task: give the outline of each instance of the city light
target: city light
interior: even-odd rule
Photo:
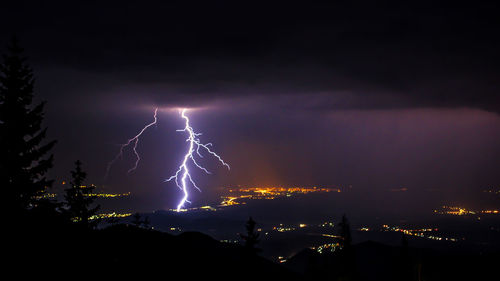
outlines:
[[[434,210],[434,213],[438,214],[447,215],[465,216],[467,215],[488,214],[500,214],[500,210],[494,209],[472,210],[470,210],[464,207],[450,206],[446,206],[446,205],[441,207],[441,209]]]
[[[110,218],[123,218],[128,217],[132,215],[132,213],[119,213],[113,212],[111,213],[106,213],[98,214],[94,215],[89,218],[91,220],[101,219]]]
[[[237,205],[242,204],[246,204],[245,200],[272,200],[278,198],[285,197],[289,197],[300,194],[319,193],[337,192],[341,192],[339,188],[329,188],[307,187],[241,187],[239,188],[228,188],[227,190],[231,195],[221,197],[222,201],[219,206],[222,207]]]
[[[438,231],[440,229],[436,228],[426,228],[408,229],[397,226],[382,225],[382,231],[401,232],[407,235],[439,241],[449,241],[456,242],[460,239],[453,237],[448,237],[440,236],[436,234],[431,234]]]

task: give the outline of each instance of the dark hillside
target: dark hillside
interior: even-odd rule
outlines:
[[[352,275],[355,280],[460,280],[497,280],[497,268],[500,263],[500,253],[478,254],[465,253],[459,254],[426,249],[395,247],[375,242],[369,241],[354,245],[355,264]],[[298,273],[304,274],[305,278],[313,280],[319,277],[327,277],[335,279],[343,279],[338,273],[343,271],[344,260],[339,252],[321,254],[309,249],[305,249],[287,261],[285,267]]]
[[[2,253],[10,257],[7,268],[26,276],[41,274],[56,277],[63,277],[69,274],[81,276],[108,276],[114,279],[135,276],[149,279],[177,277],[185,279],[197,278],[223,280],[232,280],[239,278],[299,279],[300,275],[292,272],[279,265],[246,251],[242,246],[238,245],[222,243],[204,234],[196,232],[186,232],[176,236],[161,232],[122,224],[109,227],[101,230],[83,231],[70,226],[47,228],[40,227],[50,222],[40,221],[30,227],[19,228],[14,232],[9,232],[12,244],[20,247],[12,247]]]

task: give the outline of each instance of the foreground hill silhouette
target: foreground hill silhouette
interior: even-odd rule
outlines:
[[[167,279],[180,278],[190,280],[196,278],[223,280],[232,280],[242,278],[260,279],[265,278],[296,280],[301,276],[279,265],[256,255],[239,245],[219,242],[204,234],[196,232],[186,232],[178,235],[174,235],[130,225],[120,224],[97,230],[85,230],[76,228],[69,224],[65,225],[55,221],[39,220],[35,218],[25,218],[23,225],[9,231],[9,236],[4,245],[14,245],[3,254],[9,257],[7,269],[14,270],[18,275],[60,277],[70,280],[77,277],[105,276],[113,279],[133,277],[149,280],[158,278]]]
[[[116,280],[120,278],[146,280],[166,279],[245,280],[386,280],[498,280],[497,268],[500,263],[500,253],[462,253],[403,247],[396,247],[370,241],[353,245],[353,267],[346,267],[345,258],[339,252],[319,254],[311,249],[303,250],[283,264],[277,264],[258,256],[239,245],[220,242],[204,234],[197,232],[187,232],[175,235],[125,224],[120,224],[97,230],[82,229],[59,216],[30,213],[17,219],[4,233],[8,234],[3,239],[4,275],[12,272],[22,279],[29,277],[72,280],[84,278]]]
[[[497,269],[500,264],[500,253],[489,253],[485,254],[473,253],[455,253],[426,249],[395,247],[371,241],[367,241],[353,246],[355,259],[352,276],[352,280],[434,280],[438,281],[449,280],[499,280]],[[339,274],[342,270],[342,257],[337,253],[320,254],[310,249],[304,249],[285,263],[285,267],[303,275],[305,279],[314,280],[321,278],[327,278],[331,280],[344,280]]]

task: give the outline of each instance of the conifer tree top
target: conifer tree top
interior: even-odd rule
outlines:
[[[9,198],[9,204],[13,204],[14,209],[24,209],[37,206],[36,198],[43,194],[46,189],[51,186],[52,181],[46,178],[47,171],[52,167],[53,156],[49,153],[56,141],[44,142],[47,129],[42,127],[44,116],[44,101],[33,105],[34,89],[33,69],[26,63],[26,59],[23,55],[23,50],[20,46],[18,41],[14,36],[8,46],[8,52],[2,56],[2,61],[0,65],[0,185],[4,187]]]

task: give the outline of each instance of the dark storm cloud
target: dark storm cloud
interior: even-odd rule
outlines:
[[[500,68],[499,10],[494,2],[468,3],[429,1],[339,1],[335,3],[211,1],[80,1],[11,1],[0,8],[0,46],[16,33],[25,48],[35,71],[37,98],[47,99],[46,118],[50,138],[56,138],[54,178],[66,179],[75,159],[83,160],[91,182],[112,191],[131,192],[139,198],[138,211],[174,207],[179,197],[177,188],[163,181],[175,170],[184,148],[185,136],[176,131],[182,124],[177,112],[166,107],[183,106],[218,110],[190,110],[193,126],[204,134],[203,140],[214,143],[214,148],[231,166],[230,172],[207,160],[207,167],[214,175],[195,175],[205,193],[193,193],[193,201],[199,203],[211,196],[215,188],[237,185],[352,185],[361,192],[369,194],[404,187],[410,190],[449,189],[454,191],[478,189],[499,183],[500,101],[498,93]],[[138,147],[142,159],[135,173],[126,174],[135,159],[128,150],[112,169],[108,181],[103,180],[106,165],[118,151],[118,146],[151,121],[154,106],[163,107],[158,116],[158,126],[146,131]]]
[[[22,39],[41,76],[48,68],[59,77],[52,87],[68,91],[76,84],[65,82],[76,79],[80,89],[93,99],[108,95],[113,99],[118,95],[125,95],[129,100],[166,104],[204,103],[216,97],[227,98],[250,96],[299,95],[306,100],[312,96],[318,103],[309,105],[316,109],[362,108],[455,107],[475,107],[495,111],[500,110],[499,83],[500,66],[497,7],[494,2],[460,4],[455,2],[421,1],[409,2],[361,1],[314,4],[291,2],[260,3],[256,2],[237,3],[218,1],[162,1],[137,4],[131,1],[109,2],[98,1],[35,3],[17,1],[2,9],[0,36],[6,38],[14,32]],[[48,99],[60,94],[46,93]]]

